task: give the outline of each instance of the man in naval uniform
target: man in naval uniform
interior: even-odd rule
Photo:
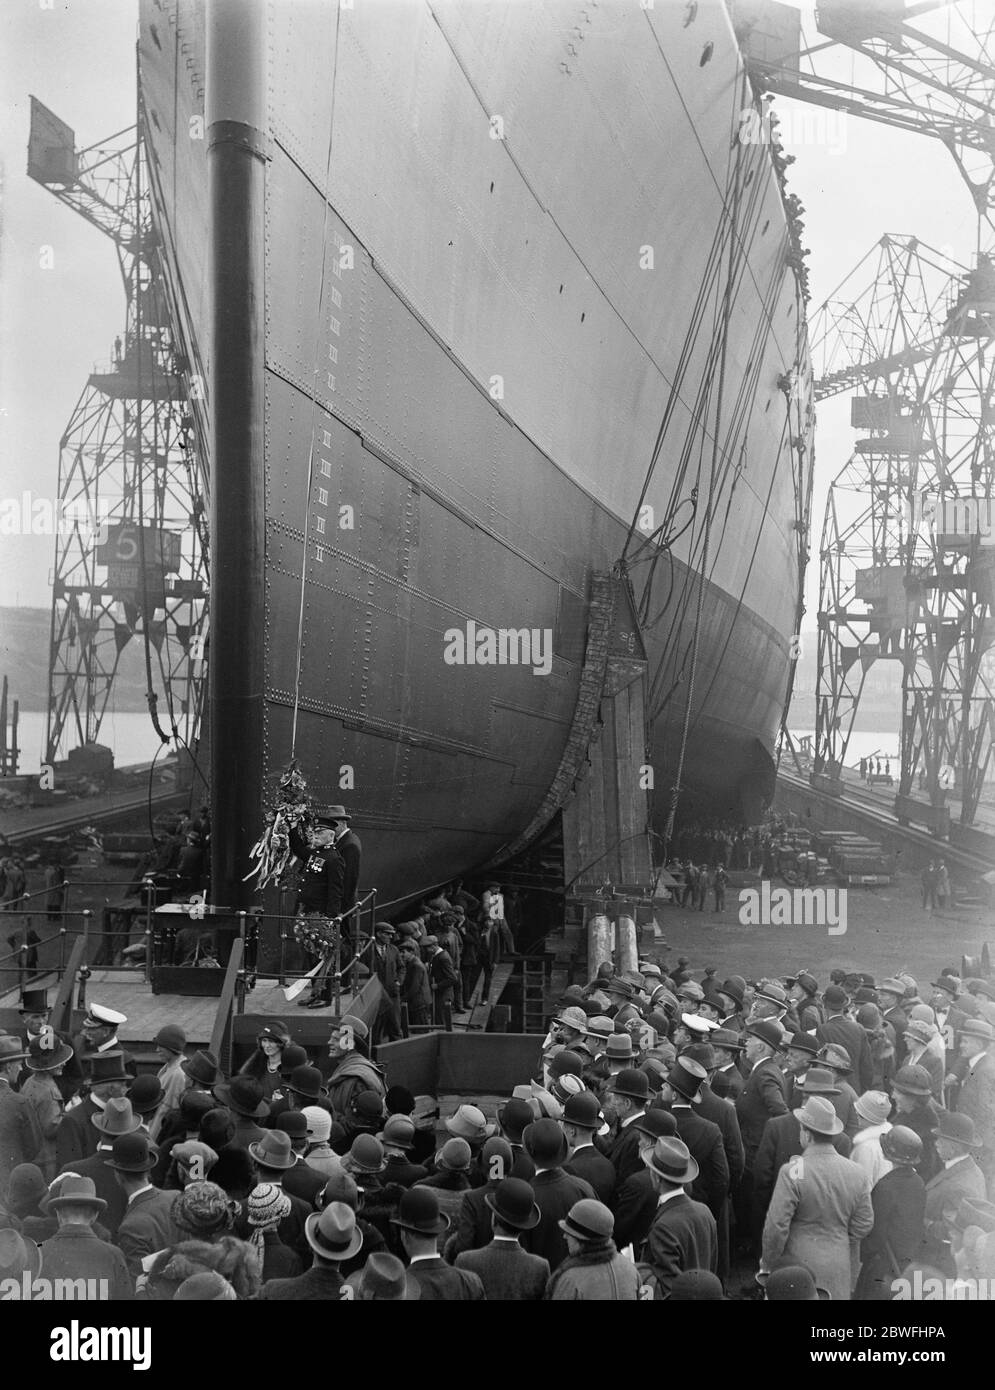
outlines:
[[[343,895],[346,865],[335,844],[337,818],[333,813],[343,808],[333,807],[317,814],[310,836],[298,829],[292,830],[289,835],[291,850],[303,862],[304,870],[299,894],[298,918],[294,931],[295,936],[313,956],[321,956],[321,967],[312,980],[310,997],[299,1000],[301,1007],[320,1008],[330,1004],[335,953],[335,939],[340,929],[338,920],[343,910]]]
[[[120,1012],[97,1003],[88,1005],[80,1033],[71,1041],[82,1068],[84,1082],[91,1081],[91,1063],[94,1058],[110,1053],[120,1053],[122,1068],[134,1074],[133,1058],[123,1047],[118,1035],[118,1029],[127,1022],[127,1016]]]

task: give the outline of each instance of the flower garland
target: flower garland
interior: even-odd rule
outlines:
[[[263,832],[249,854],[255,865],[242,881],[257,878],[257,888],[261,890],[271,884],[279,884],[287,872],[294,857],[290,844],[290,832],[297,829],[310,840],[313,812],[306,782],[294,758],[280,780],[276,808],[266,813]]]

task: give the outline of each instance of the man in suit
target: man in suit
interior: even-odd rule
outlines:
[[[882,982],[877,990],[883,1021],[891,1026],[895,1035],[896,1068],[900,1068],[904,1063],[907,1051],[904,1035],[909,1018],[901,1006],[905,991],[904,983],[890,976]]]
[[[214,1087],[213,1094],[219,1106],[226,1108],[231,1115],[235,1126],[235,1134],[229,1142],[234,1147],[245,1149],[262,1139],[266,1132],[259,1124],[270,1114],[270,1103],[266,1100],[263,1085],[252,1077],[237,1075],[232,1078],[231,1083],[220,1083]]]
[[[100,1221],[114,1239],[127,1210],[126,1194],[107,1161],[113,1157],[113,1142],[120,1135],[137,1133],[142,1130],[142,1119],[134,1113],[130,1101],[125,1098],[108,1098],[104,1110],[92,1116],[91,1122],[98,1133],[96,1152],[86,1158],[69,1162],[61,1171],[86,1177],[93,1182],[95,1193],[105,1205]]]
[[[402,1037],[400,1022],[400,997],[402,970],[400,955],[394,941],[396,934],[394,927],[388,922],[377,922],[374,929],[374,944],[371,963],[375,973],[381,984],[382,994],[373,1030],[373,1039],[375,1044],[385,1041],[395,1041]]]
[[[424,1165],[411,1162],[410,1153],[414,1146],[416,1132],[414,1123],[408,1115],[396,1114],[388,1117],[381,1132],[377,1136],[383,1146],[386,1167],[383,1173],[383,1185],[394,1183],[406,1188],[429,1176],[429,1171]]]
[[[514,1159],[511,1147],[506,1140],[498,1136],[492,1136],[485,1141],[479,1160],[479,1173],[486,1178],[483,1186],[474,1187],[462,1193],[452,1231],[443,1248],[444,1258],[451,1263],[463,1251],[480,1249],[490,1242],[492,1235],[492,1210],[487,1201],[488,1195],[493,1193],[500,1182],[513,1175]]]
[[[734,1105],[744,1087],[744,1079],[739,1066],[739,1060],[746,1046],[740,1035],[726,1026],[712,1033],[710,1040],[716,1059],[715,1073],[711,1085],[717,1096],[730,1098]]]
[[[396,1216],[390,1222],[398,1233],[409,1263],[409,1273],[419,1286],[421,1300],[438,1301],[480,1301],[485,1299],[484,1287],[479,1275],[467,1269],[449,1267],[438,1253],[438,1240],[449,1228],[448,1218],[441,1213],[437,1191],[422,1184],[407,1190],[402,1195]]]
[[[786,1080],[777,1060],[781,1052],[783,1035],[780,1024],[773,1020],[765,1019],[747,1024],[745,1054],[746,1064],[749,1069],[743,1089],[736,1102],[736,1110],[744,1146],[744,1174],[735,1196],[735,1211],[738,1239],[755,1248],[756,1227],[753,1218],[753,1168],[765,1125],[770,1118],[788,1113]]]
[[[986,1196],[985,1176],[975,1160],[978,1149],[973,1122],[969,1116],[958,1112],[939,1111],[936,1116],[937,1126],[935,1141],[936,1156],[942,1167],[926,1184],[924,1260],[948,1273],[954,1272],[950,1243],[951,1235],[951,1221],[963,1199],[984,1200]]]
[[[564,1165],[564,1171],[588,1182],[601,1202],[610,1207],[617,1182],[616,1171],[612,1162],[594,1146],[593,1137],[601,1123],[601,1114],[597,1097],[587,1090],[569,1097],[565,1104],[560,1123],[570,1148],[570,1157]]]
[[[846,991],[839,985],[834,984],[827,987],[823,996],[827,1016],[825,1022],[816,1030],[816,1037],[821,1047],[832,1043],[845,1047],[849,1055],[859,1084],[858,1089],[861,1094],[873,1087],[873,1064],[867,1037],[863,1029],[855,1021],[844,1014],[848,1003]]]
[[[525,1149],[535,1165],[535,1174],[531,1182],[540,1214],[540,1221],[523,1236],[524,1247],[531,1253],[539,1255],[547,1260],[552,1271],[566,1258],[567,1249],[559,1223],[566,1215],[574,1202],[586,1197],[595,1198],[594,1190],[587,1181],[564,1171],[563,1166],[568,1156],[567,1140],[558,1123],[551,1119],[542,1119],[528,1126],[523,1133]]]
[[[717,1056],[711,1043],[692,1044],[684,1050],[684,1056],[699,1063],[706,1071],[707,1078],[699,1088],[696,1102],[698,1115],[718,1125],[721,1134],[729,1172],[729,1185],[730,1195],[734,1193],[743,1175],[745,1156],[740,1128],[733,1100],[715,1094],[711,1082],[717,1067]]]
[[[829,1044],[820,1048],[815,1059],[819,1066],[832,1072],[838,1093],[829,1097],[844,1127],[844,1132],[851,1140],[858,1130],[860,1119],[856,1112],[857,1094],[848,1079],[851,1075],[852,1065],[850,1055],[843,1046],[836,1044]]]
[[[92,1057],[88,1065],[90,1084],[89,1096],[68,1108],[60,1123],[56,1138],[56,1160],[60,1170],[94,1153],[97,1147],[99,1131],[92,1125],[93,1118],[104,1110],[109,1099],[124,1099],[131,1077],[125,1072],[123,1052],[111,1051]]]
[[[126,1211],[117,1232],[117,1243],[125,1257],[131,1278],[137,1278],[142,1270],[142,1260],[147,1256],[168,1248],[181,1238],[173,1219],[173,1209],[178,1193],[161,1191],[153,1187],[148,1177],[155,1160],[155,1153],[146,1134],[136,1132],[120,1135],[114,1139],[111,1159],[105,1160],[113,1171],[126,1199]]]
[[[810,1095],[795,1115],[801,1125],[802,1157],[781,1167],[763,1229],[761,1271],[769,1271],[784,1259],[806,1266],[836,1302],[849,1300],[851,1285],[851,1243],[866,1236],[874,1225],[867,1174],[834,1150],[831,1140],[843,1127],[828,1098]]]
[[[93,1061],[103,1055],[114,1053],[120,1054],[123,1069],[134,1076],[133,1058],[123,1047],[118,1037],[118,1030],[127,1020],[127,1015],[97,1003],[90,1003],[80,1032],[72,1042],[81,1066],[84,1079],[94,1082]]]
[[[514,1178],[506,1178],[484,1193],[484,1201],[491,1213],[493,1237],[489,1244],[479,1249],[466,1250],[456,1256],[455,1268],[475,1273],[482,1282],[486,1298],[491,1301],[541,1301],[550,1273],[548,1262],[540,1256],[527,1253],[521,1246],[520,1234],[534,1228],[541,1218],[530,1184]]]
[[[649,1097],[648,1076],[643,1070],[627,1067],[619,1072],[608,1085],[605,1095],[605,1102],[616,1128],[614,1135],[611,1139],[608,1155],[616,1174],[616,1184],[620,1184],[640,1169],[638,1134],[632,1127],[635,1120],[645,1113]]]
[[[342,805],[325,808],[323,814],[331,824],[335,835],[335,847],[344,862],[342,889],[341,912],[346,913],[356,905],[361,867],[362,847],[360,839],[350,827],[349,817]],[[357,941],[359,934],[358,914],[343,918],[343,928],[353,942]]]
[[[676,1122],[671,1111],[654,1106],[635,1122],[640,1132],[640,1171],[629,1178],[616,1190],[614,1206],[615,1215],[614,1238],[618,1249],[623,1250],[630,1245],[639,1259],[657,1208],[658,1196],[651,1174],[645,1163],[645,1155],[653,1150],[658,1139],[664,1137],[676,1137]]]
[[[97,1194],[93,1180],[84,1176],[67,1176],[61,1184],[57,1195],[50,1198],[48,1205],[56,1213],[58,1230],[41,1244],[42,1266],[48,1280],[89,1280],[106,1281],[106,1292],[100,1295],[109,1300],[127,1301],[133,1299],[134,1285],[121,1250],[95,1235],[92,1227],[99,1214],[105,1211],[105,1202]]]
[[[661,1100],[670,1110],[675,1120],[677,1135],[686,1145],[699,1170],[698,1175],[690,1187],[690,1196],[708,1206],[718,1223],[724,1220],[726,1203],[729,1191],[729,1172],[721,1132],[714,1123],[701,1117],[696,1108],[699,1089],[707,1079],[704,1067],[683,1053],[676,1060],[661,1091]]]
[[[801,1128],[795,1112],[790,1111],[783,1115],[772,1118],[766,1123],[755,1158],[753,1172],[754,1192],[755,1230],[761,1232],[777,1178],[781,1168],[789,1159],[802,1152]],[[813,1095],[822,1096],[831,1103],[839,1090],[829,1069],[810,1067],[803,1082],[796,1088],[799,1093],[798,1105],[803,1105],[806,1097]],[[842,1156],[849,1157],[852,1145],[845,1132],[832,1136],[833,1145]]]
[[[959,1052],[964,1064],[964,1075],[960,1086],[956,1108],[958,1112],[971,1118],[980,1150],[979,1164],[989,1181],[995,1176],[995,1060],[989,1051],[995,1038],[995,1030],[988,1021],[980,1018],[968,1018],[961,1024],[958,1039]]]
[[[345,1202],[333,1201],[308,1217],[305,1228],[305,1241],[312,1260],[311,1268],[293,1278],[267,1280],[255,1296],[255,1301],[339,1301],[343,1283],[341,1268],[343,1264],[354,1259],[364,1244],[363,1232],[358,1228],[355,1212]]]
[[[644,1254],[646,1280],[655,1286],[655,1298],[664,1299],[678,1275],[686,1270],[701,1269],[715,1273],[717,1264],[717,1233],[715,1219],[707,1206],[690,1198],[685,1190],[697,1177],[698,1169],[685,1144],[677,1138],[663,1137],[643,1156],[657,1196],[657,1209],[648,1234]]]
[[[427,963],[430,986],[433,998],[434,1022],[438,1025],[445,1025],[447,1008],[452,1009],[455,990],[460,981],[451,957],[441,948],[437,937],[431,934],[423,938],[420,944]]]
[[[262,1139],[248,1146],[248,1153],[254,1167],[257,1183],[270,1183],[283,1191],[291,1205],[290,1213],[281,1219],[277,1228],[279,1240],[298,1255],[305,1263],[310,1253],[305,1232],[306,1221],[312,1210],[317,1198],[307,1201],[283,1185],[287,1172],[295,1169],[297,1162],[290,1137],[282,1130],[263,1131]],[[247,1240],[251,1233],[248,1226],[247,1211],[243,1210],[235,1222],[235,1234]]]
[[[0,1205],[5,1204],[11,1172],[21,1164],[33,1162],[41,1149],[43,1140],[35,1108],[28,1098],[13,1090],[27,1055],[19,1038],[12,1035],[0,1036]]]
[[[31,1042],[40,1042],[42,1035],[51,1030],[49,1023],[50,1011],[46,989],[24,988],[21,994],[19,1010],[23,1032],[24,1050],[29,1051]],[[69,1100],[83,1083],[83,1071],[75,1052],[56,1075],[55,1079],[64,1102]],[[55,1033],[60,1041],[71,1046],[69,1034]],[[21,1084],[30,1076],[31,1072],[24,1068],[20,1077]]]

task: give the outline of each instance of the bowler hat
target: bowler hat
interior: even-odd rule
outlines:
[[[959,977],[946,975],[941,975],[938,979],[932,982],[932,987],[940,989],[947,993],[953,998],[958,998],[961,981]]]
[[[642,1162],[659,1176],[674,1184],[687,1184],[692,1182],[698,1177],[699,1165],[691,1155],[687,1145],[677,1137],[661,1136],[653,1147],[642,1155]]]
[[[518,1230],[529,1230],[535,1227],[541,1218],[540,1210],[535,1201],[533,1189],[528,1182],[508,1176],[498,1183],[492,1191],[484,1191],[484,1202],[497,1216],[502,1223]]]
[[[880,1137],[880,1146],[883,1156],[894,1164],[912,1166],[920,1162],[922,1154],[922,1140],[916,1132],[906,1126],[895,1125]]]
[[[743,1051],[745,1045],[740,1035],[730,1029],[721,1028],[711,1034],[710,1041],[713,1047],[720,1047],[730,1051]]]
[[[894,1078],[892,1084],[895,1091],[916,1096],[927,1097],[931,1095],[930,1075],[925,1068],[917,1064],[909,1064],[900,1068]]]
[[[562,1121],[588,1130],[597,1130],[602,1122],[600,1107],[597,1097],[591,1091],[583,1091],[568,1098],[564,1105]]]
[[[746,982],[742,977],[732,976],[724,981],[718,988],[716,992],[732,1000],[740,1009],[743,1005],[745,996]]]
[[[279,1069],[282,1077],[289,1077],[297,1067],[308,1064],[308,1055],[306,1049],[298,1044],[288,1043],[282,1050],[279,1061]]]
[[[541,1119],[531,1124],[524,1130],[523,1141],[526,1151],[537,1165],[546,1168],[558,1168],[566,1161],[568,1150],[567,1140],[559,1124],[551,1119]]]
[[[369,1126],[382,1123],[384,1113],[382,1099],[376,1091],[366,1090],[358,1093],[351,1103],[351,1110],[354,1117],[364,1125]]]
[[[395,1217],[390,1218],[392,1224],[414,1233],[429,1236],[443,1234],[450,1226],[448,1215],[440,1212],[439,1198],[432,1188],[424,1186],[415,1186],[404,1191]]]
[[[308,1064],[296,1067],[291,1071],[287,1086],[294,1093],[310,1099],[317,1099],[327,1095],[327,1088],[322,1083],[322,1078],[319,1069]]]
[[[235,1075],[230,1082],[216,1085],[213,1089],[213,1094],[221,1103],[234,1112],[245,1117],[256,1119],[262,1118],[268,1115],[270,1107],[260,1083],[248,1076]]]
[[[128,1089],[127,1097],[136,1113],[144,1117],[151,1115],[161,1104],[165,1094],[163,1085],[156,1074],[139,1074]]]
[[[602,1203],[593,1199],[581,1199],[571,1206],[565,1218],[558,1221],[558,1226],[565,1233],[581,1241],[602,1244],[611,1240],[614,1229],[614,1217],[610,1209]]]
[[[572,1075],[578,1078],[582,1076],[584,1065],[583,1059],[576,1053],[569,1049],[565,1048],[552,1056],[548,1068],[551,1079]]]
[[[844,1127],[831,1103],[818,1095],[810,1095],[801,1108],[794,1109],[792,1113],[801,1126],[809,1130],[825,1136],[834,1136],[842,1132]]]
[[[711,1271],[700,1269],[688,1269],[680,1272],[670,1285],[669,1302],[688,1301],[726,1301],[721,1280]]]
[[[43,1072],[55,1069],[69,1061],[74,1056],[74,1048],[60,1039],[53,1031],[47,1030],[38,1036],[31,1038],[29,1042],[26,1065],[30,1072]]]
[[[217,1083],[221,1076],[217,1059],[210,1051],[199,1050],[180,1063],[180,1068],[190,1079],[203,1086],[212,1086]]]
[[[96,1194],[96,1186],[91,1178],[72,1173],[63,1175],[56,1193],[47,1199],[46,1208],[57,1210],[63,1205],[89,1205],[99,1212],[106,1209],[108,1203]]]
[[[646,1112],[632,1121],[632,1128],[655,1139],[676,1135],[676,1122],[672,1113],[658,1105],[653,1105]]]
[[[306,1138],[308,1131],[308,1121],[302,1110],[289,1110],[283,1112],[276,1118],[275,1127],[289,1135],[292,1141]]]
[[[649,1099],[649,1086],[647,1074],[638,1068],[626,1068],[618,1073],[612,1080],[608,1088],[610,1092],[644,1102]]]
[[[84,1056],[90,1071],[90,1080],[91,1088],[103,1084],[119,1081],[129,1081],[133,1078],[124,1070],[123,1061],[123,1052],[116,1050],[98,1054],[94,1053]]]
[[[271,1169],[288,1169],[295,1166],[297,1160],[293,1152],[290,1136],[282,1130],[266,1130],[263,1135],[262,1139],[248,1146],[248,1152],[258,1165]]]
[[[345,1203],[333,1202],[307,1217],[305,1223],[305,1236],[310,1247],[320,1258],[333,1261],[344,1261],[352,1258],[361,1249],[364,1237],[357,1225],[355,1212]]]
[[[91,1115],[91,1124],[105,1135],[114,1136],[136,1133],[142,1126],[142,1120],[134,1111],[132,1103],[128,1098],[109,1098],[103,1110]]]
[[[154,1044],[174,1053],[179,1054],[183,1052],[187,1044],[187,1039],[184,1031],[178,1024],[165,1024],[155,1035]]]
[[[859,986],[854,993],[854,1002],[859,1005],[866,1006],[868,1005],[875,1006],[877,1001],[877,991],[867,986]]]
[[[935,1133],[936,1137],[955,1143],[963,1147],[976,1149],[982,1146],[976,1141],[974,1123],[972,1117],[964,1113],[946,1110],[940,1110],[936,1116],[937,1122]]]
[[[817,1055],[821,1046],[813,1034],[797,1031],[790,1034],[785,1044],[786,1049],[805,1052],[813,1058]]]
[[[845,1007],[847,1000],[846,991],[838,985],[833,984],[824,989],[823,998],[826,1008],[833,1011],[840,1011]]]
[[[800,1265],[787,1265],[771,1273],[764,1283],[765,1294],[768,1301],[822,1301],[830,1299],[828,1292],[816,1285],[813,1275],[807,1267]]]
[[[769,1019],[765,1019],[752,1022],[746,1024],[746,1032],[766,1043],[776,1051],[781,1051],[784,1047],[782,1030],[777,1023]]]
[[[146,1134],[136,1132],[122,1134],[114,1139],[111,1158],[104,1160],[105,1165],[121,1172],[136,1174],[149,1171],[155,1164],[157,1157],[157,1151]]]

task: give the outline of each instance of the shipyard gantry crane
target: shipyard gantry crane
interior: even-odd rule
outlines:
[[[815,317],[816,399],[854,389],[850,423],[867,433],[830,489],[822,540],[815,778],[836,787],[867,672],[876,660],[896,660],[902,671],[901,771],[895,810],[901,820],[923,822],[942,835],[949,825],[948,793],[960,798],[960,823],[971,826],[993,757],[995,718],[990,654],[995,638],[991,512],[993,494],[992,412],[995,407],[995,271],[982,251],[968,272],[909,237],[884,237],[870,284],[857,292],[849,282]],[[982,28],[972,27],[962,5],[896,0],[823,0],[816,13],[817,41],[804,40],[799,12],[783,5],[738,3],[733,14],[755,89],[825,106],[938,139],[949,149],[972,195],[980,229],[995,228],[995,67],[989,60],[995,41],[995,11]]]
[[[50,764],[73,743],[96,743],[113,689],[121,653],[134,638],[143,641],[150,715],[163,744],[172,741],[189,748],[197,738],[206,680],[208,549],[203,377],[176,336],[177,307],[152,215],[151,170],[142,136],[144,114],[140,95],[138,123],[93,146],[77,150],[73,130],[32,96],[27,174],[111,239],[116,250],[126,297],[126,322],[109,361],[94,366],[60,442],[58,525],[53,583],[47,749]],[[159,691],[165,696],[166,709],[158,710]]]

